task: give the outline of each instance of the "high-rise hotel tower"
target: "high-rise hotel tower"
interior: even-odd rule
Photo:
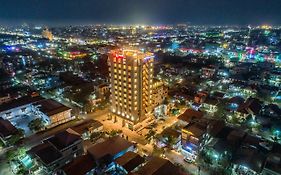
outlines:
[[[110,110],[114,121],[119,123],[123,126],[132,129],[134,125],[141,121],[145,119],[147,115],[151,110],[152,97],[153,71],[153,67],[154,57],[152,53],[144,52],[137,50],[129,50],[122,49],[111,51],[108,61],[109,65],[110,79],[111,88],[110,86],[111,96],[111,106]]]

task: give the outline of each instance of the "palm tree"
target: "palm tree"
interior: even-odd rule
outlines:
[[[272,142],[279,143],[281,140],[281,138],[276,136],[272,136],[271,139],[274,141]]]

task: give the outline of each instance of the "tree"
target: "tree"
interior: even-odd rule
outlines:
[[[278,143],[280,140],[281,142],[281,138],[280,138],[276,136],[273,136],[270,138],[274,141],[272,142]]]
[[[214,114],[215,117],[224,118],[226,117],[226,113],[225,106],[226,103],[224,102],[220,102],[217,106],[217,110]]]
[[[11,161],[18,157],[18,156],[22,156],[26,154],[26,149],[22,147],[20,148],[19,148],[15,150],[14,149],[12,150],[7,151],[6,155],[6,159],[9,161]]]
[[[153,151],[152,155],[155,156],[161,156],[159,155],[164,154],[164,152],[165,152],[163,148],[158,148],[155,144],[153,147]]]
[[[154,130],[150,129],[148,133],[145,135],[145,139],[149,141],[150,142],[154,137],[156,133]]]
[[[100,138],[100,137],[102,134],[102,132],[95,132],[91,134],[90,137],[91,141],[93,141],[99,138]]]
[[[205,150],[203,150],[199,152],[197,159],[197,161],[199,164],[200,165],[204,167],[207,166],[211,166],[212,164],[212,160],[207,154]]]
[[[41,118],[37,118],[33,120],[28,124],[28,127],[31,129],[29,130],[37,131],[41,130],[44,126],[43,121]]]
[[[22,129],[18,129],[17,133],[13,135],[8,139],[8,143],[11,145],[13,145],[17,143],[18,143],[19,140],[24,137],[24,130]]]
[[[107,134],[111,137],[113,137],[118,135],[122,133],[122,130],[112,130]]]
[[[173,147],[173,146],[176,142],[176,138],[170,135],[168,135],[167,138],[167,144],[169,147]]]
[[[169,103],[169,99],[166,97],[163,102],[163,104],[168,105]]]
[[[86,102],[83,107],[83,110],[87,112],[87,113],[92,112],[92,104],[90,102]]]
[[[6,159],[9,161],[11,161],[16,157],[17,153],[15,150],[10,150],[6,152]]]

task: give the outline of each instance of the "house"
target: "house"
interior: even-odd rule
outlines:
[[[280,118],[281,120],[281,109],[278,105],[274,104],[269,104],[265,107],[265,111],[264,114],[275,118]]]
[[[192,109],[187,109],[184,113],[179,116],[178,116],[177,120],[178,118],[178,124],[182,126],[185,126],[192,121],[197,121],[201,119],[202,117],[203,119],[204,114],[203,112],[194,110]]]
[[[156,136],[156,143],[158,147],[162,147],[171,146],[173,149],[177,149],[180,145],[181,137],[181,133],[174,129],[170,127],[162,131],[162,133]],[[173,145],[170,145],[171,144]]]
[[[280,153],[279,155],[270,154],[267,158],[266,163],[265,161],[265,165],[262,172],[262,175],[281,175],[281,157]]]
[[[0,105],[4,103],[6,103],[12,100],[13,98],[13,96],[12,98],[10,94],[0,94]]]
[[[118,158],[114,161],[115,163],[115,169],[119,169],[125,173],[126,174],[127,174],[132,171],[143,165],[145,161],[145,159],[136,153],[129,151],[122,156]]]
[[[6,120],[1,117],[0,118],[0,138],[3,143],[7,143],[6,142],[11,136],[16,134],[18,131],[16,127],[11,124],[9,120]]]
[[[44,141],[40,144],[30,149],[28,152],[31,156],[35,158],[48,170],[56,170],[60,168],[66,164],[74,159],[74,158],[83,154],[83,146],[81,137],[71,129],[66,130],[58,133]]]
[[[217,125],[217,127],[211,127],[209,124],[208,129],[208,133],[210,137],[208,144],[208,149],[215,155],[217,155],[217,157],[224,158],[228,159],[232,157],[243,141],[246,135],[246,133],[242,131],[226,126],[222,125]]]
[[[95,133],[96,132],[101,132],[103,129],[103,124],[98,121],[90,119],[91,120],[86,120],[81,123],[76,125],[70,128],[77,133],[85,140],[90,138],[91,134]]]
[[[225,93],[217,91],[216,91],[212,93],[211,96],[212,97],[218,100],[222,100],[224,98],[225,94]]]
[[[101,143],[96,144],[91,147],[87,149],[88,154],[92,156],[97,164],[98,165],[108,165],[112,163],[112,161],[121,156],[125,154],[126,152],[135,150],[135,145],[132,143],[124,139],[119,136],[114,136],[116,137],[112,137]]]
[[[169,160],[158,157],[154,157],[143,166],[141,167],[137,171],[129,173],[129,175],[187,175],[181,171],[179,168],[172,164]]]
[[[272,150],[268,155],[262,172],[262,175],[281,175],[281,145],[276,143],[276,145],[275,143]]]
[[[182,129],[181,142],[181,151],[184,156],[189,157],[195,160],[199,151],[205,143],[207,136],[207,129],[208,123],[203,121],[196,122],[192,122],[190,123]]]
[[[240,147],[236,153],[234,155],[232,160],[233,166],[234,171],[236,171],[239,175],[240,173],[245,174],[257,174],[262,172],[266,157],[262,152],[255,148],[251,147]]]
[[[194,102],[197,103],[201,104],[202,103],[205,101],[208,95],[207,92],[198,92],[194,97]]]
[[[26,115],[31,115],[36,116],[42,119],[48,128],[53,127],[71,120],[74,119],[71,115],[71,109],[56,101],[51,99],[46,99],[42,97],[37,95],[38,96],[27,96],[16,99],[13,100],[3,104],[0,107],[0,117],[7,119],[10,121],[16,119],[21,116]]]
[[[217,99],[209,97],[207,97],[205,101],[204,101],[202,105],[205,110],[210,113],[213,113],[217,111],[217,107],[218,103],[219,103]]]
[[[48,128],[56,126],[60,124],[65,123],[73,119],[71,115],[71,108],[68,107],[58,102],[51,99],[45,99],[47,100],[43,100],[34,104],[39,110],[41,113],[41,115],[45,115],[45,118],[48,118],[50,124],[47,126]]]
[[[85,154],[75,158],[75,159],[62,167],[60,171],[58,171],[58,174],[67,175],[80,175],[93,174],[95,170],[96,164],[94,160],[89,154]]]
[[[250,98],[247,99],[246,102],[240,105],[237,111],[238,111],[239,114],[240,112],[240,116],[245,118],[247,115],[252,114],[250,115],[255,116],[259,114],[260,114],[260,111],[261,113],[263,103],[258,99],[250,97]]]
[[[95,86],[95,91],[99,93],[98,94],[102,95],[102,96],[106,95],[109,91],[109,85],[107,84],[101,84],[97,86]]]

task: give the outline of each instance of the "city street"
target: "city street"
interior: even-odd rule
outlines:
[[[103,110],[92,113],[85,115],[83,115],[84,118],[97,120],[101,122],[104,126],[104,130],[106,131],[117,130],[122,130],[123,133],[125,138],[128,136],[128,140],[131,141],[138,143],[137,148],[138,148],[138,152],[142,155],[147,155],[152,154],[153,150],[153,145],[149,143],[145,140],[144,136],[138,135],[136,131],[132,131],[127,128],[121,127],[121,126],[114,123],[110,120],[107,120],[108,110],[109,109],[104,109],[106,110]],[[196,165],[188,163],[184,161],[184,157],[179,153],[173,150],[171,151],[167,151],[166,150],[165,155],[173,164],[177,164],[182,165],[186,172],[190,173],[191,174],[198,175],[198,168]],[[156,129],[158,133],[162,133],[163,129],[168,127],[174,124],[177,120],[178,115],[174,116],[172,116],[168,118],[164,123],[158,124]],[[200,175],[210,175],[206,172],[208,171],[200,170]],[[182,109],[181,112],[185,112],[185,109]]]
[[[82,115],[83,117],[87,119],[91,119],[96,120],[102,123],[105,131],[120,130],[123,132],[124,136],[128,136],[128,140],[133,141],[134,141],[143,145],[145,145],[147,142],[142,136],[138,135],[135,131],[131,131],[130,129],[122,127],[121,126],[116,124],[109,120],[107,120],[108,113],[108,109],[104,109],[106,110],[101,110],[96,112],[84,115]]]
[[[198,168],[196,165],[189,163],[188,163],[184,161],[184,157],[179,153],[173,150],[169,151],[167,151],[165,152],[165,156],[174,164],[178,164],[182,165],[186,172],[187,172],[194,175],[199,175]],[[209,173],[207,173],[207,171],[202,170],[202,167],[200,170],[200,175],[209,175]]]
[[[42,131],[30,136],[25,138],[23,142],[23,144],[26,148],[30,148],[36,145],[45,139],[57,133],[58,132],[73,126],[78,124],[82,122],[82,120],[73,120],[63,124],[62,124],[53,128],[51,128],[47,130]]]

